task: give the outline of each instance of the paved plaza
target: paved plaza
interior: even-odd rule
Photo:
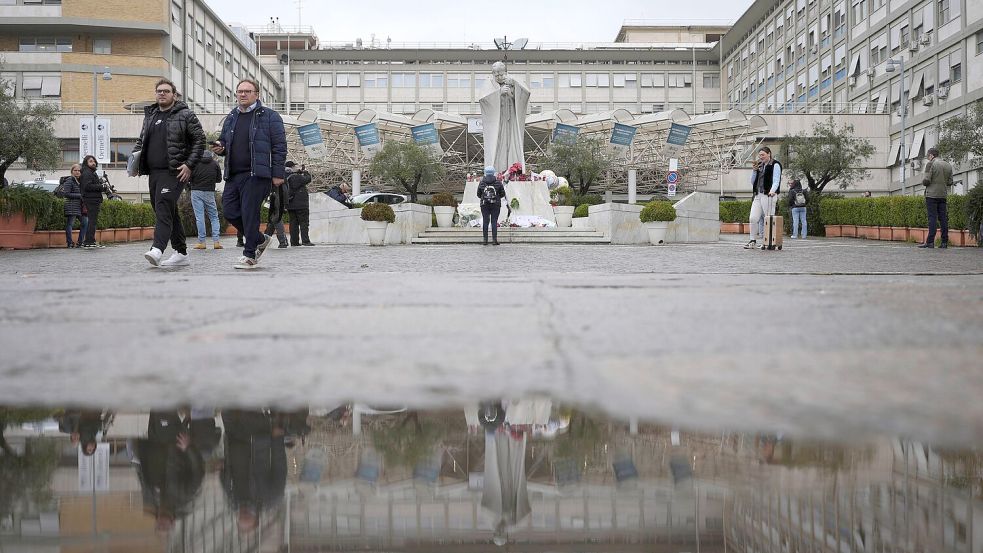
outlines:
[[[385,404],[433,405],[536,391],[601,407],[616,416],[636,415],[699,428],[772,429],[846,439],[880,431],[945,442],[981,443],[983,429],[983,249],[918,250],[910,244],[819,239],[788,243],[783,252],[744,251],[734,236],[714,244],[654,247],[537,245],[471,246],[325,246],[267,251],[257,272],[234,271],[238,249],[191,251],[192,267],[167,270],[151,268],[142,257],[149,243],[122,244],[95,251],[62,250],[0,251],[0,403],[48,402],[141,407],[189,402],[220,405],[259,403],[330,405],[349,398]]]

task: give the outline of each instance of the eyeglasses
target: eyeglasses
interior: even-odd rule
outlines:
[[[166,94],[170,94],[174,93],[170,90],[156,90],[155,93],[159,95]]]
[[[252,94],[257,92],[254,90],[238,90],[237,89],[236,94]]]

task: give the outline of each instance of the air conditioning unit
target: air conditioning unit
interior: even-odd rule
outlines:
[[[875,71],[873,68],[869,68],[864,72],[869,80],[873,80],[875,76]]]
[[[911,161],[911,165],[912,169],[917,170],[921,170],[922,168],[922,160],[920,159],[914,159],[912,160]]]
[[[929,106],[933,104],[934,102],[934,95],[932,94],[927,94],[923,96],[922,102],[924,106]]]
[[[908,46],[909,51],[912,52],[917,52],[919,48],[919,46],[918,42],[912,41]]]
[[[896,114],[899,117],[903,117],[904,107],[901,107],[897,109]]]
[[[948,87],[944,86],[939,86],[936,93],[939,99],[943,99],[947,98],[948,94]]]
[[[852,75],[848,78],[848,83],[850,87],[856,86],[857,82],[857,77]]]
[[[811,47],[810,52],[813,54],[817,54],[819,49],[818,50],[818,46],[815,45]]]
[[[930,45],[931,41],[931,35],[927,33],[920,36],[919,40],[920,44],[925,45]]]

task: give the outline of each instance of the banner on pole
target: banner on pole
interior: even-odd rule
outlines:
[[[374,123],[369,123],[354,128],[355,134],[363,153],[369,157],[374,156],[381,148],[381,140],[377,125]]]
[[[112,162],[110,144],[111,138],[109,118],[96,118],[95,123],[95,129],[93,129],[93,117],[81,117],[79,129],[79,144],[80,162],[86,155],[93,155],[100,164]]]
[[[327,152],[319,125],[316,122],[298,127],[298,133],[301,141],[306,151],[308,158],[313,159],[318,159],[326,156]]]
[[[630,146],[637,131],[637,128],[632,126],[619,123],[615,123],[610,139],[610,143],[614,145],[626,147]]]
[[[576,126],[558,123],[555,128],[552,139],[554,142],[571,143],[576,143],[579,132],[579,127]]]

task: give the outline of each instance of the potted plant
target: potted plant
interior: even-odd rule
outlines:
[[[370,203],[361,208],[361,219],[366,222],[366,227],[368,232],[370,245],[376,246],[380,246],[384,245],[388,225],[395,222],[395,214],[392,208],[388,204],[374,203]]]
[[[46,191],[26,186],[8,186],[0,189],[0,248],[30,249],[34,241],[33,235],[37,221],[46,217],[51,208],[51,203],[52,196]]]
[[[647,228],[651,245],[657,245],[664,244],[669,222],[676,220],[676,212],[671,202],[667,201],[654,200],[646,205],[640,213],[640,220]]]
[[[556,202],[552,204],[557,227],[571,227],[576,205],[571,205],[570,198],[572,195],[572,189],[568,186],[563,186],[555,189],[551,194],[551,199],[555,198]]]
[[[454,196],[449,193],[444,192],[433,195],[432,200],[433,209],[438,228],[450,228],[453,224],[453,218],[457,208],[457,202]]]

